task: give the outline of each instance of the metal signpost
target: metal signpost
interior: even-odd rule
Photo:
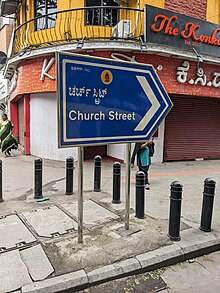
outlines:
[[[83,147],[79,147],[78,150],[78,242],[81,243],[83,242],[83,158],[84,156]]]
[[[127,147],[126,170],[126,211],[125,215],[126,221],[125,228],[129,229],[130,191],[130,162],[131,142],[145,141],[151,137],[171,108],[172,103],[168,96],[155,71],[153,66],[144,64],[119,61],[75,54],[59,53],[57,55],[58,106],[59,120],[59,147],[68,147],[79,146],[79,180],[79,226],[79,242],[82,242],[83,198],[82,160],[83,146],[114,143],[128,143]]]

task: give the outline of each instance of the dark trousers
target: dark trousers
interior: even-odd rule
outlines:
[[[148,178],[148,174],[149,166],[137,166],[139,167],[139,171],[143,171],[145,174],[145,184],[149,184]]]

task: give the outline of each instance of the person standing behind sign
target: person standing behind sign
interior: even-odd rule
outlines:
[[[151,164],[151,157],[153,156],[154,152],[154,144],[153,140],[149,140],[144,143],[136,143],[135,146],[131,159],[131,163],[133,167],[136,155],[137,155],[137,165],[139,169],[139,171],[143,171],[145,174],[145,189],[149,190],[150,189],[149,184],[148,174],[149,168]]]

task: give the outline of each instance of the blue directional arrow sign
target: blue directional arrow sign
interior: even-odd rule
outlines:
[[[58,53],[57,62],[58,97],[59,123],[59,146],[62,147],[97,144],[142,141],[150,138],[162,121],[172,107],[172,103],[156,73],[153,66],[137,63],[122,62],[109,59],[105,59],[87,56]]]

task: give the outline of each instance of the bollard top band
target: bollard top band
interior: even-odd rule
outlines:
[[[113,167],[121,167],[121,166],[120,162],[114,162],[113,165]]]
[[[97,154],[94,158],[94,160],[99,161],[103,160],[102,159],[102,157],[98,155]]]
[[[74,161],[74,158],[72,156],[68,156],[70,157],[67,157],[66,161],[72,161],[70,162]]]
[[[170,184],[173,185],[179,186],[183,187],[182,183],[178,181],[174,181]]]
[[[36,160],[35,158],[35,162],[39,163],[43,161],[41,158],[37,158]]]
[[[215,186],[216,182],[212,179],[210,178],[206,178],[204,181],[205,186],[206,185]]]
[[[173,181],[171,184],[171,188],[172,187],[182,188],[183,186],[181,182],[177,181]]]
[[[203,195],[206,197],[214,197],[215,196],[215,192],[214,194],[213,190],[209,190],[209,192],[203,192]]]
[[[171,200],[181,200],[182,198],[182,189],[183,185],[179,182],[177,181],[173,181],[175,182],[172,182],[170,186],[171,188],[170,187],[171,192],[170,197]]]
[[[181,196],[177,198],[170,196],[169,198],[173,201],[182,201],[182,197]]]
[[[143,187],[143,189],[146,185],[143,183],[141,183],[137,182],[136,185],[136,187]]]
[[[145,173],[142,171],[137,171],[136,173],[136,177],[145,177]]]

